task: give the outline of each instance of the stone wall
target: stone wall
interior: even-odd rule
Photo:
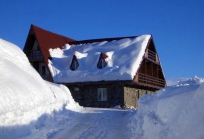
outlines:
[[[123,89],[123,85],[121,84],[93,84],[89,85],[69,85],[68,87],[75,101],[79,103],[79,105],[86,107],[97,107],[106,108],[113,107],[117,105],[120,105],[122,108],[124,105],[124,100]],[[107,88],[107,101],[98,101],[98,99],[97,92],[98,88]]]
[[[132,108],[132,107],[136,108],[138,107],[138,103],[137,103],[139,98],[145,94],[150,94],[154,92],[152,91],[141,89],[131,87],[125,86],[124,89],[124,106],[127,108]]]
[[[133,107],[136,108],[138,107],[138,103],[137,102],[139,98],[145,94],[149,94],[153,93],[153,91],[145,90],[146,89],[141,89],[134,87],[129,87],[129,86],[118,83],[117,84],[115,83],[110,84],[112,83],[108,84],[100,84],[80,85],[69,85],[68,87],[75,101],[79,103],[79,105],[86,107],[91,107],[108,108],[113,107],[117,105],[120,105],[120,107],[125,108],[129,108]],[[98,99],[97,92],[98,88],[106,88],[107,90],[107,100],[105,101],[98,101]]]

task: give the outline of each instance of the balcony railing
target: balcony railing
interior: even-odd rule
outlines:
[[[148,58],[149,58],[154,61],[156,61],[156,53],[148,49]]]
[[[165,86],[165,81],[161,79],[156,78],[151,76],[140,73],[138,75],[138,82],[143,84],[158,88],[166,87]]]
[[[28,51],[25,51],[25,53],[29,60],[43,60],[43,58],[42,53],[38,50],[32,50]]]

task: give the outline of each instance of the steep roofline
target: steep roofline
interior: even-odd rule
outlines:
[[[68,40],[77,41],[73,39],[72,38],[61,35],[50,31],[39,27],[33,24],[31,24],[31,28],[38,29],[39,29],[45,32],[55,35],[60,36],[64,38],[67,38]]]
[[[121,37],[107,38],[91,39],[87,40],[82,40],[68,43],[71,45],[85,44],[90,43],[99,42],[106,41],[110,42],[110,41],[123,39],[128,38],[135,38],[139,36],[128,36],[124,37]]]
[[[49,72],[51,76],[51,72],[50,69],[48,66],[48,60],[50,57],[49,49],[53,49],[58,48],[62,49],[62,47],[66,44],[74,45],[85,44],[93,43],[97,42],[101,42],[105,41],[110,42],[116,40],[116,41],[119,40],[127,38],[136,38],[140,36],[129,36],[123,37],[105,38],[93,39],[77,41],[73,39],[57,34],[47,30],[43,29],[32,24],[31,24],[30,28],[26,41],[23,51],[30,50],[32,50],[33,45],[35,40],[37,41],[39,46],[39,50],[41,51],[44,61]],[[166,82],[165,77],[163,71],[159,57],[154,42],[153,37],[151,34],[147,34],[151,36],[150,37],[145,47],[145,51],[151,46],[151,49],[157,54],[158,58],[159,59],[155,62],[158,62],[161,67],[161,71],[164,79],[166,84]],[[137,70],[136,72],[135,70],[135,75],[133,79],[132,78],[133,83],[135,78],[136,77],[139,70]],[[145,53],[144,54],[141,60],[141,62],[139,68],[140,68],[142,62],[145,58]]]
[[[160,67],[161,65],[161,71],[165,82],[165,86],[167,84],[166,81],[163,70],[159,57],[159,55],[155,46],[154,39],[153,41],[153,37],[154,36],[150,35],[150,38],[146,46],[145,51],[146,52],[151,42],[153,43],[153,46],[158,57],[159,63],[158,61],[159,65]],[[140,69],[138,69],[133,79],[133,83],[135,81],[139,72],[139,70]],[[139,68],[140,68],[142,63],[145,58],[145,52],[144,54],[140,63],[140,64]]]
[[[30,28],[26,41],[23,51],[26,52],[28,50],[32,50],[32,49],[35,39],[38,43],[38,45],[43,57],[45,63],[48,70],[51,76],[50,68],[49,70],[48,64],[48,60],[50,57],[49,49],[52,48],[52,49],[57,48],[61,48],[61,50],[63,45],[64,47],[64,43],[65,44],[76,40],[57,34],[52,32],[51,32],[36,26],[32,24],[31,24]]]
[[[161,67],[161,69],[164,79],[164,80],[167,85],[165,77],[162,66],[159,56],[159,55],[155,46],[154,40],[152,34],[150,40],[152,40],[152,41],[154,45],[153,45],[156,53],[158,57],[159,62]],[[148,43],[148,45],[149,45],[149,44]]]

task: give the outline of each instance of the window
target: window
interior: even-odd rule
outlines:
[[[97,66],[100,70],[101,69],[104,68],[107,64],[105,60],[108,56],[106,54],[102,53],[101,54],[99,58],[99,60]]]
[[[74,91],[79,91],[79,89],[80,88],[76,87],[75,86]]]
[[[107,101],[107,88],[98,88],[97,93],[98,102],[99,101]]]
[[[36,39],[33,46],[33,50],[38,50],[39,51],[40,50],[39,47],[37,40]]]
[[[75,70],[79,67],[79,64],[75,55],[73,55],[73,58],[71,64],[70,69],[74,71]]]

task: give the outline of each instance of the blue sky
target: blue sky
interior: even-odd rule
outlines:
[[[204,77],[204,38],[204,1],[202,0],[151,0],[85,0],[87,1],[79,0],[45,0],[39,1],[17,0],[0,0],[0,37],[17,45],[23,49],[31,23],[33,24],[50,31],[78,40],[113,37],[128,36],[135,36],[145,34],[152,34],[162,65],[164,73],[166,78],[189,77],[197,76]]]

